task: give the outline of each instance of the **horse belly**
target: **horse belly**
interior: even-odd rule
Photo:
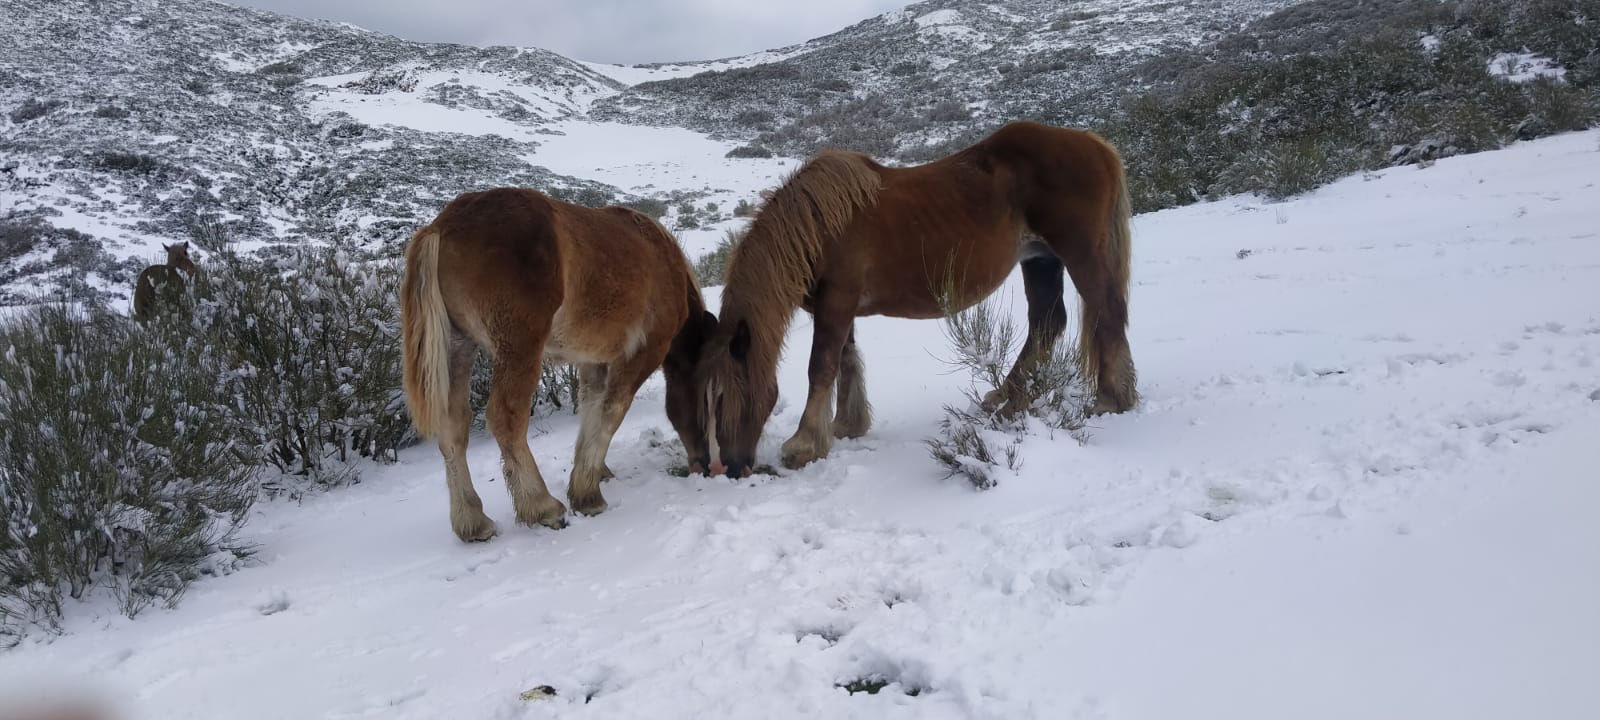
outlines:
[[[650,325],[649,309],[630,317],[609,313],[587,312],[583,309],[563,306],[553,316],[550,336],[546,342],[544,353],[548,361],[564,364],[587,363],[609,363],[631,357],[645,345]]]

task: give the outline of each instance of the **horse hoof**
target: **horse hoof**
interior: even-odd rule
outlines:
[[[558,530],[567,527],[566,514],[566,506],[552,496],[539,502],[537,506],[526,511],[519,509],[517,513],[518,523],[530,527],[539,525]]]
[[[1001,408],[1003,404],[1008,404],[1003,390],[997,388],[985,394],[980,403],[980,408],[987,413],[995,413],[997,409]]]
[[[586,516],[593,516],[601,514],[608,508],[608,504],[600,494],[596,493],[592,498],[573,498],[569,497],[569,501],[574,512]]]
[[[495,536],[499,530],[493,520],[480,513],[480,517],[453,524],[453,529],[458,538],[464,542],[486,542]]]
[[[861,437],[865,435],[868,429],[865,427],[835,423],[833,430],[833,437],[836,439],[853,439]]]
[[[1131,409],[1131,404],[1121,402],[1112,397],[1104,396],[1098,398],[1094,405],[1090,408],[1088,414],[1092,416],[1096,416],[1110,414],[1119,414]]]
[[[785,454],[782,459],[782,463],[786,469],[797,470],[814,461],[815,457],[810,457],[806,454]]]
[[[610,469],[608,465],[603,465],[599,476],[601,481],[607,481],[615,478],[614,472]]]

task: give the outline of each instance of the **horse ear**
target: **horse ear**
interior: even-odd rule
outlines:
[[[745,360],[750,349],[751,341],[750,329],[747,322],[741,318],[730,340],[729,347],[730,355],[741,362]]]
[[[708,310],[702,310],[701,326],[702,332],[707,336],[714,334],[719,327],[719,321],[716,315]]]

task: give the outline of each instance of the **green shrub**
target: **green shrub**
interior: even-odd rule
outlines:
[[[642,198],[622,203],[623,207],[628,207],[658,221],[665,215],[668,209],[668,205],[665,201],[655,198]]]
[[[219,397],[219,363],[196,338],[173,339],[97,309],[79,309],[65,303],[38,307],[0,329],[0,415],[6,418],[0,452],[0,634],[16,638],[31,627],[57,628],[64,595],[81,599],[97,589],[109,590],[129,617],[155,601],[174,605],[191,582],[201,575],[228,571],[247,551],[235,537],[258,493],[256,456],[238,416]]]
[[[773,153],[766,148],[758,144],[752,143],[746,145],[737,147],[727,152],[724,157],[738,159],[750,159],[769,158],[773,157]]]
[[[202,338],[224,365],[221,388],[236,412],[247,418],[249,431],[265,462],[285,476],[270,485],[300,477],[319,485],[339,484],[355,477],[351,462],[362,457],[391,461],[399,449],[414,440],[400,387],[400,356],[397,296],[399,261],[356,262],[335,249],[301,247],[277,258],[247,259],[224,250],[220,262],[203,263],[203,288],[190,316],[166,327],[169,332]]]
[[[42,117],[65,105],[63,101],[57,100],[41,101],[34,98],[26,101],[9,115],[12,122],[18,124]]]
[[[697,275],[702,285],[711,286],[719,285],[723,283],[730,253],[741,237],[740,233],[733,230],[727,230],[722,238],[713,250],[700,256],[696,261],[695,266]]]
[[[95,162],[101,169],[112,172],[124,172],[145,175],[149,175],[162,172],[166,167],[164,163],[154,157],[137,153],[113,152],[100,153]]]
[[[928,119],[933,122],[939,122],[943,123],[964,121],[971,119],[972,114],[965,104],[955,100],[944,100],[933,106],[928,113]]]

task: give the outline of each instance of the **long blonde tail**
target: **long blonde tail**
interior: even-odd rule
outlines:
[[[422,439],[430,438],[443,428],[448,420],[450,381],[450,322],[437,277],[439,233],[431,227],[419,231],[408,244],[400,297],[403,368],[403,386],[413,423]]]
[[[1099,388],[1102,395],[1110,393],[1122,407],[1129,407],[1137,401],[1137,373],[1124,335],[1129,319],[1129,291],[1131,271],[1131,201],[1124,167],[1114,148],[1107,145],[1115,159],[1116,193],[1108,224],[1104,257],[1110,288],[1103,316],[1091,314],[1089,302],[1082,305],[1079,355],[1085,377],[1100,378],[1102,361],[1109,363],[1113,378],[1113,387]],[[1108,323],[1114,332],[1101,334],[1100,323]],[[1112,338],[1119,338],[1103,349],[1098,345]]]

